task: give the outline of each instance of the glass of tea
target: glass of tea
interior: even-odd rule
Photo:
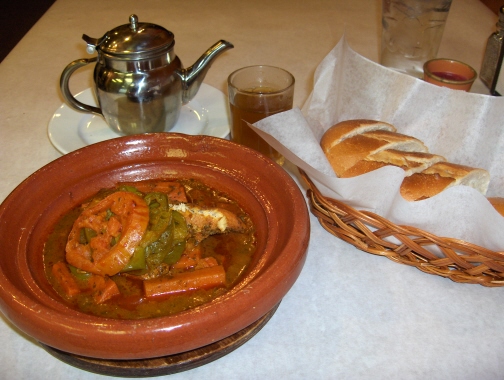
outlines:
[[[232,121],[230,134],[232,141],[247,146],[260,152],[282,165],[285,159],[253,130],[246,123],[252,124],[271,115],[292,109],[295,79],[288,71],[277,67],[260,65],[241,68],[235,71],[228,76],[228,90],[230,110]]]
[[[424,65],[424,81],[440,86],[458,90],[469,91],[477,75],[476,71],[470,66],[462,62],[456,60],[441,58],[428,60]]]

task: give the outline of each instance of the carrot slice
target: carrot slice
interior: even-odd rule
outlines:
[[[71,297],[81,292],[76,280],[71,273],[67,265],[63,262],[59,262],[54,264],[52,268],[52,272],[56,279],[56,280],[60,285],[64,291],[67,296]]]
[[[171,266],[174,269],[189,269],[195,267],[199,261],[201,257],[201,246],[194,246],[196,247],[189,248],[185,250],[181,257],[176,263]]]
[[[214,257],[207,257],[199,260],[196,266],[196,269],[211,267],[219,265],[217,261]]]
[[[195,267],[197,263],[196,259],[193,258],[186,255],[182,255],[180,259],[174,264],[170,268],[177,269],[183,269],[187,270],[187,269]]]
[[[101,304],[115,296],[120,294],[119,290],[116,283],[108,277],[103,276],[99,275],[92,275],[88,281],[88,285],[92,291],[93,299],[97,304]]]
[[[172,295],[187,292],[193,290],[210,288],[222,285],[225,285],[226,276],[224,268],[220,265],[187,272],[177,274],[170,278],[162,277],[144,281],[144,289],[146,297],[152,297],[164,295]]]
[[[170,201],[187,202],[187,198],[186,196],[184,187],[180,183],[176,182],[157,182],[155,187],[153,191],[165,193]]]

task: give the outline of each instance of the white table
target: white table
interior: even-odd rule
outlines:
[[[274,379],[279,378],[368,379],[447,379],[501,379],[504,372],[504,317],[504,289],[458,284],[360,251],[326,233],[312,216],[312,230],[307,262],[298,280],[268,324],[250,341],[232,353],[210,364],[169,377],[173,379]],[[140,20],[162,25],[175,33],[177,55],[189,66],[215,41],[224,38],[234,43],[235,48],[217,58],[204,82],[224,92],[227,75],[236,68],[253,64],[269,64],[289,69],[296,78],[295,105],[302,106],[310,93],[315,68],[344,34],[353,50],[373,60],[378,60],[381,23],[380,0],[247,1],[149,0],[140,2],[131,0],[58,0],[0,65],[0,202],[24,179],[40,167],[62,155],[49,143],[47,125],[54,112],[63,102],[58,86],[62,69],[72,60],[88,56],[81,34],[99,37],[112,28],[127,22],[130,13],[136,13]],[[92,379],[105,377],[80,370],[59,361],[14,327],[2,316],[0,322],[0,339],[4,347],[0,352],[1,379]],[[495,27],[496,16],[477,0],[454,0],[439,55],[465,61],[479,70],[486,40]],[[71,87],[75,93],[91,86],[91,67],[81,70],[72,77]],[[472,91],[485,92],[485,88],[478,79]]]

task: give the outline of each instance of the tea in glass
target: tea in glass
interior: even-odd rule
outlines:
[[[250,66],[238,70],[229,75],[228,82],[229,102],[232,121],[231,130],[231,140],[254,149],[275,160],[278,164],[283,164],[284,158],[252,129],[246,123],[252,124],[271,115],[292,109],[295,80],[292,74],[280,68],[269,66]]]

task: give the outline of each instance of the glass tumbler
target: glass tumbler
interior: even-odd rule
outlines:
[[[423,77],[423,66],[425,62],[436,57],[443,34],[452,0],[382,0],[382,25],[381,64],[399,71],[419,78]]]
[[[260,65],[241,68],[231,73],[228,79],[228,90],[230,111],[232,120],[231,131],[231,141],[247,146],[260,152],[282,165],[285,159],[253,130],[246,123],[252,124],[271,115],[292,109],[295,79],[288,71],[277,67]]]

